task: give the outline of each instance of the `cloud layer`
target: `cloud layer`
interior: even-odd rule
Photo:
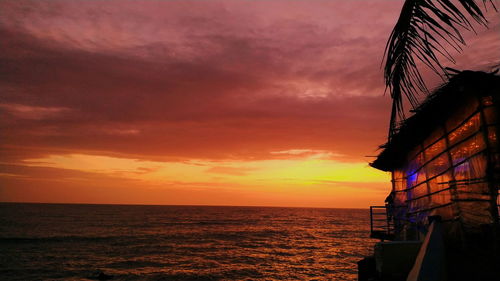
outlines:
[[[366,163],[384,140],[388,125],[389,99],[385,96],[380,66],[385,41],[398,15],[401,2],[373,1],[316,1],[48,1],[0,1],[0,85],[1,135],[0,154],[4,164],[13,166],[9,173],[23,175],[27,159],[47,159],[55,155],[80,154],[176,163],[198,161],[214,163],[207,173],[220,175],[243,176],[253,172],[245,168],[226,167],[217,163],[226,161],[267,161],[310,157],[310,152],[321,151],[321,157],[338,162]],[[483,42],[499,47],[497,20],[491,30],[482,34],[472,43],[483,51],[482,57],[465,53],[458,62],[478,61],[477,65],[489,64],[495,47],[484,47]]]

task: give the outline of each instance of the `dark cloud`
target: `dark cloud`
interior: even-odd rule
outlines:
[[[342,2],[295,3],[282,2],[245,4],[223,1],[196,2],[196,6],[177,1],[161,1],[147,5],[139,5],[135,2],[105,3],[101,6],[87,3],[4,1],[0,23],[0,67],[2,158],[16,160],[61,153],[91,153],[147,159],[184,160],[192,158],[215,159],[265,159],[283,157],[270,152],[297,149],[327,150],[343,156],[344,161],[366,161],[365,155],[373,155],[377,146],[383,142],[386,134],[390,100],[385,97],[380,66],[385,40],[400,8],[380,0],[374,3]],[[472,45],[482,46],[489,62],[493,50],[492,43],[484,47],[480,42],[492,42],[498,34],[498,24]],[[482,61],[476,55],[469,57],[465,54],[461,61]]]
[[[1,100],[6,118],[1,124],[6,136],[4,145],[21,145],[59,152],[63,150],[128,155],[147,158],[155,157],[202,158],[239,158],[250,159],[272,157],[271,151],[298,148],[327,149],[358,158],[374,148],[363,139],[380,138],[385,122],[386,101],[374,91],[359,93],[355,96],[337,94],[327,85],[328,91],[315,98],[315,91],[303,97],[304,88],[295,84],[297,78],[313,87],[321,83],[324,77],[314,78],[315,74],[304,78],[289,70],[294,63],[287,61],[278,62],[268,61],[275,54],[270,50],[265,52],[249,45],[256,44],[242,39],[226,40],[224,56],[217,55],[198,61],[181,61],[173,57],[154,62],[139,58],[116,56],[59,46],[55,42],[40,40],[25,34],[2,30],[2,37],[8,38],[2,47],[5,51],[3,67],[4,78],[0,86],[7,91]],[[33,110],[33,115],[41,118],[20,118],[18,107]],[[366,86],[356,74],[346,73],[360,85]]]

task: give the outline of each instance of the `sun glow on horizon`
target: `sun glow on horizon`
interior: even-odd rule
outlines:
[[[386,190],[378,187],[385,186],[389,179],[387,174],[371,168],[365,163],[356,162],[352,163],[335,160],[323,157],[330,154],[324,152],[306,153],[312,151],[294,150],[287,159],[276,159],[245,161],[213,161],[198,159],[192,159],[182,162],[165,162],[84,154],[70,154],[52,155],[42,158],[23,160],[24,165],[31,167],[53,168],[57,171],[61,171],[59,180],[71,182],[78,180],[78,176],[64,177],[64,171],[75,171],[87,173],[81,176],[84,180],[89,174],[97,176],[92,181],[98,181],[98,177],[127,179],[148,189],[182,188],[186,191],[195,193],[199,190],[225,192],[244,192],[250,196],[265,196],[270,200],[279,198],[283,199],[295,197],[308,196],[305,201],[329,196],[338,197],[352,197],[352,193],[385,193]]]
[[[236,180],[240,182],[257,181],[272,183],[287,183],[294,182],[302,184],[307,183],[330,182],[387,182],[386,174],[369,167],[366,163],[354,162],[356,163],[343,162],[330,159],[325,159],[315,154],[300,158],[245,161],[213,161],[197,159],[181,162],[165,162],[84,154],[64,154],[60,155],[51,155],[45,158],[27,159],[23,161],[27,166],[47,167],[113,175],[119,175],[125,177],[153,181],[171,180],[182,181],[211,180]]]

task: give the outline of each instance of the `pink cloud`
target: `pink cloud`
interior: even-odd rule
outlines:
[[[268,159],[284,157],[271,152],[298,149],[320,150],[340,154],[345,161],[369,161],[364,156],[374,154],[378,145],[384,142],[387,128],[390,100],[382,95],[384,91],[380,63],[386,39],[396,19],[402,2],[372,1],[161,1],[142,3],[130,1],[80,2],[54,1],[2,1],[0,12],[0,59],[2,63],[0,89],[3,93],[0,102],[8,116],[0,122],[0,128],[4,132],[2,154],[4,158],[21,159],[29,152],[37,155],[49,152],[72,151],[113,155],[132,155],[136,158],[156,159],[161,158],[177,159],[206,158]],[[468,52],[458,58],[463,67],[483,66],[492,60],[498,43],[498,21],[493,21],[492,29],[471,40],[471,47],[479,48],[482,52]]]
[[[4,110],[7,113],[11,115],[15,118],[26,119],[42,119],[53,118],[63,114],[68,111],[68,108],[60,107],[50,107],[30,106],[18,104],[0,104],[0,108]]]

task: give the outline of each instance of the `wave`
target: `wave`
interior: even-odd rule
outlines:
[[[132,238],[132,236],[126,237],[128,236],[75,236],[63,236],[41,237],[4,237],[0,238],[0,244],[21,243],[42,243],[63,242],[107,242],[115,240],[121,240],[129,238]]]

